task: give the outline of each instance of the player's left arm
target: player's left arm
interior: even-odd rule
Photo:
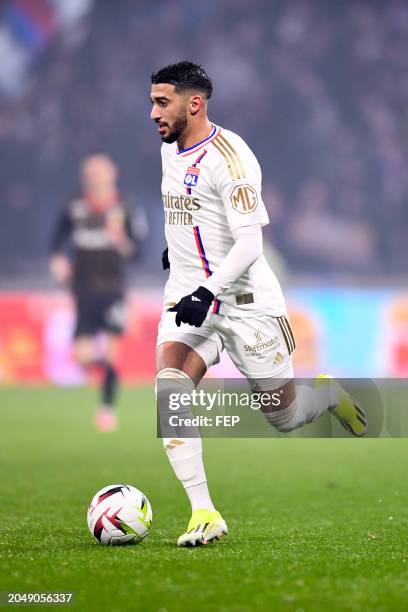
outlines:
[[[216,188],[221,196],[230,229],[235,242],[218,268],[214,273],[203,282],[203,286],[212,292],[215,298],[221,294],[244,274],[263,252],[262,227],[270,222],[262,197],[262,173],[258,162],[254,154],[242,139],[235,135],[231,134],[221,141],[222,146],[221,153],[228,151],[227,159],[218,165],[215,176]]]
[[[261,185],[262,179],[260,167],[254,155],[243,141],[239,139],[237,143],[230,144],[228,163],[219,163],[216,179],[216,188],[222,197],[229,225],[235,242],[219,267],[197,290],[184,298],[170,310],[177,312],[176,321],[177,326],[182,322],[199,327],[204,321],[213,300],[243,275],[263,252],[262,226],[267,224],[269,220],[261,195]]]
[[[135,255],[138,251],[139,244],[135,234],[132,222],[129,213],[127,213],[125,219],[124,233],[125,243],[127,250],[124,254],[126,256],[131,256]]]
[[[213,293],[214,298],[226,290],[245,273],[263,252],[263,244],[262,227],[260,223],[252,225],[237,228],[231,231],[235,241],[232,247],[217,270],[203,282],[203,286]]]
[[[260,224],[250,225],[233,230],[234,244],[216,272],[199,286],[197,290],[190,295],[184,297],[173,307],[168,310],[177,313],[175,321],[178,327],[183,322],[197,327],[201,326],[215,297],[221,293],[242,276],[263,252],[262,233],[262,228]]]
[[[110,236],[111,241],[119,253],[124,257],[132,257],[138,252],[139,242],[135,234],[135,233],[131,217],[128,210],[124,208],[123,211],[123,217],[119,215],[117,218],[114,217],[109,220],[107,228]]]

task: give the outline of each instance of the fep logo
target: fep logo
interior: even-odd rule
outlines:
[[[200,171],[199,169],[193,166],[189,167],[188,167],[184,180],[184,184],[188,187],[195,187],[197,184]]]
[[[239,212],[243,214],[249,213],[256,209],[258,203],[258,199],[256,191],[252,187],[248,185],[240,185],[236,186],[230,196],[233,208]]]

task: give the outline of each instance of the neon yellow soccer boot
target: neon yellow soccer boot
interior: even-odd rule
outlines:
[[[228,533],[228,529],[226,524],[221,515],[218,511],[212,511],[204,509],[198,509],[193,512],[187,528],[187,531],[178,538],[177,546],[194,546],[206,544],[220,540],[223,535]]]
[[[356,399],[347,392],[332,376],[325,374],[319,374],[315,380],[315,387],[317,388],[323,385],[328,384],[334,385],[339,397],[339,403],[335,406],[329,408],[330,412],[337,418],[340,423],[348,432],[357,437],[361,437],[365,435],[367,431],[367,419],[365,413]]]

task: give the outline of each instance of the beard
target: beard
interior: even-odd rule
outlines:
[[[181,137],[187,126],[187,113],[184,109],[177,118],[174,123],[167,137],[162,136],[162,141],[165,143],[170,144],[181,139]]]

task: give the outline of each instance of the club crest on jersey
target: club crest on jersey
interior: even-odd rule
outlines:
[[[200,171],[197,167],[191,166],[187,168],[186,174],[184,178],[184,184],[188,187],[195,187],[197,184],[199,176]]]

